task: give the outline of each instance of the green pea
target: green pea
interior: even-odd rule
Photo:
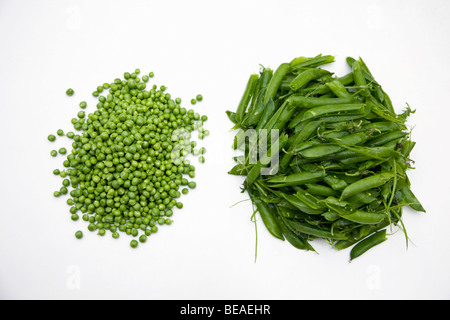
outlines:
[[[131,240],[130,245],[132,248],[137,248],[138,244],[138,241],[134,240]]]
[[[68,96],[72,96],[74,94],[74,90],[71,88],[70,88],[66,90],[66,95]]]
[[[202,101],[203,100],[203,96],[200,94],[199,93],[196,97],[197,102],[198,101]]]
[[[56,157],[58,154],[59,153],[55,150],[52,150],[50,153],[50,154],[52,157]]]
[[[196,187],[196,182],[194,181],[192,181],[188,183],[188,187],[191,189],[195,189]]]
[[[81,231],[76,231],[75,233],[75,237],[78,239],[82,239],[83,237],[83,232]]]
[[[87,107],[87,103],[85,101],[81,101],[83,102],[80,102],[79,107],[83,109],[85,109]]]
[[[61,129],[60,128],[57,132],[57,135],[60,136],[64,136],[64,131]]]
[[[54,142],[56,140],[56,136],[52,134],[51,133],[48,137],[48,139],[50,142]]]

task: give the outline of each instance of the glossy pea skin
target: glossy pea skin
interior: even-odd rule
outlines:
[[[82,239],[83,237],[83,232],[81,231],[76,231],[75,233],[75,237],[78,239]]]

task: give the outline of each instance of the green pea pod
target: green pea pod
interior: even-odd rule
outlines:
[[[378,116],[388,121],[394,122],[397,123],[404,123],[404,119],[398,117],[398,116],[387,110],[382,105],[380,106],[379,102],[372,98],[373,99],[369,98],[366,100],[366,104],[371,107],[372,112],[376,114]]]
[[[367,145],[370,146],[380,146],[392,141],[396,140],[397,141],[401,138],[402,138],[408,135],[408,133],[407,132],[399,131],[393,131],[384,134],[368,141]]]
[[[288,224],[287,219],[284,218],[283,215],[278,212],[277,211],[276,216],[276,217],[285,238],[291,245],[298,249],[302,250],[315,251],[313,247],[309,244],[307,240],[305,239],[300,235],[294,233],[291,229]],[[278,208],[278,210],[283,210],[282,208]]]
[[[250,110],[249,111],[243,121],[242,126],[246,127],[251,126],[257,125],[261,117],[264,112],[264,107],[262,99],[263,93],[264,95],[264,90],[263,90],[259,93],[259,97],[255,103],[255,107]]]
[[[265,105],[264,110],[259,120],[258,124],[256,128],[257,131],[264,128],[269,120],[271,119],[276,110],[275,104],[274,103],[272,99],[270,99],[268,103]]]
[[[341,215],[342,218],[360,224],[377,224],[383,221],[386,217],[384,214],[376,213],[369,212],[360,210],[357,210],[349,214]]]
[[[343,76],[336,79],[337,80],[343,84],[345,86],[349,86],[353,84],[354,82],[353,73],[351,72]]]
[[[258,211],[265,226],[270,233],[275,237],[279,239],[284,241],[284,239],[282,231],[280,227],[275,218],[274,213],[269,206],[269,205],[260,199],[255,197],[249,192],[250,196]]]
[[[357,181],[347,186],[342,192],[340,199],[342,200],[350,197],[360,192],[375,188],[383,185],[394,177],[394,174],[390,172],[384,172],[379,174],[375,174]]]
[[[290,83],[290,87],[292,91],[297,91],[302,88],[311,81],[319,78],[323,76],[323,75],[330,74],[330,72],[322,69],[311,68],[313,69],[308,69],[302,72]]]
[[[325,171],[320,171],[314,172],[304,172],[296,173],[288,175],[277,176],[269,179],[266,181],[273,187],[278,187],[293,186],[316,182],[321,181],[325,176]]]
[[[287,103],[283,103],[275,112],[262,129],[271,130],[274,128],[278,121],[279,123],[281,116],[285,111],[288,105]]]
[[[373,134],[380,133],[384,133],[394,131],[401,131],[406,129],[406,126],[402,124],[397,123],[388,121],[379,121],[375,122],[371,122],[368,124],[364,125],[363,129],[371,131]]]
[[[243,164],[236,164],[228,173],[228,174],[233,175],[246,176],[248,173],[248,168]]]
[[[296,187],[296,191],[295,196],[311,208],[316,210],[320,210],[325,209],[326,206],[315,197],[311,194],[304,190]]]
[[[283,198],[293,206],[297,209],[304,213],[306,213],[312,215],[319,215],[323,213],[325,211],[322,209],[314,209],[309,206],[300,199],[294,195],[281,192],[278,192],[273,190],[271,191],[279,197]]]
[[[307,159],[316,159],[321,158],[327,155],[339,152],[339,151],[343,150],[343,148],[337,145],[331,144],[319,144],[303,150],[301,150],[297,151],[298,154]]]
[[[327,197],[330,196],[337,196],[337,191],[329,187],[323,185],[311,183],[309,183],[305,185],[306,187],[306,189],[309,193],[314,195]]]
[[[324,98],[310,97],[304,96],[299,94],[299,95],[294,94],[290,96],[287,100],[291,105],[295,106],[299,106],[303,108],[313,108],[322,106],[327,105],[336,105],[343,104],[360,103],[360,101],[353,97],[335,98]]]
[[[360,256],[372,248],[387,240],[386,233],[386,229],[383,229],[362,240],[355,245],[352,249],[350,253],[350,260],[353,260]]]
[[[347,104],[325,105],[309,109],[304,115],[302,120],[305,121],[305,120],[316,119],[324,116],[328,116],[335,115],[333,116],[352,115],[364,115],[366,112],[365,104],[357,103],[352,104]]]
[[[324,178],[324,182],[328,184],[331,188],[338,191],[342,190],[348,186],[348,184],[343,180],[331,175],[328,175]]]
[[[251,100],[254,89],[257,84],[259,79],[259,75],[257,74],[252,74],[249,78],[248,82],[247,83],[246,88],[239,104],[236,113],[236,121],[237,123],[241,123],[244,117],[244,115],[246,111]]]
[[[280,162],[280,166],[281,168],[285,168],[288,166],[294,155],[294,151],[296,147],[297,146],[304,142],[311,137],[311,136],[317,129],[320,126],[321,122],[319,121],[313,121],[309,122],[306,122],[308,123],[304,126],[303,130],[297,132],[293,142],[292,143],[287,151],[283,156]]]
[[[402,148],[401,153],[405,158],[409,158],[410,154],[414,147],[416,143],[416,142],[409,140],[408,140],[404,142]]]
[[[367,133],[363,132],[359,132],[352,134],[344,136],[339,139],[332,139],[340,143],[338,145],[334,144],[325,144],[325,143],[310,147],[311,148],[304,149],[298,152],[302,157],[310,159],[314,159],[321,158],[328,155],[336,153],[345,149],[340,145],[343,144],[354,145],[358,145],[365,142],[368,138]]]
[[[279,150],[282,149],[287,142],[288,138],[287,134],[283,134],[277,139],[278,146],[277,150],[268,149],[266,154],[260,154],[260,159],[258,163],[254,164],[248,172],[246,180],[247,186],[251,186],[261,175],[261,170],[267,167],[270,163],[273,167],[273,169],[278,171],[279,165],[274,161],[274,157],[279,157]]]
[[[327,64],[334,62],[335,58],[334,56],[328,55],[323,56],[321,55],[317,55],[319,56],[311,57],[298,57],[294,59],[291,61],[292,69],[294,70],[304,68],[314,68],[322,65]]]
[[[228,115],[229,120],[235,124],[237,124],[236,115],[236,113],[235,112],[227,111],[226,110],[227,117]]]
[[[326,84],[334,94],[338,97],[342,98],[347,97],[351,97],[351,95],[347,90],[343,84],[338,80],[335,80]]]
[[[416,211],[422,212],[426,212],[426,211],[421,204],[414,194],[406,184],[405,184],[402,189],[401,191],[406,202],[407,203],[409,203],[409,206]]]
[[[360,63],[358,61],[354,61],[352,65],[352,69],[354,80],[356,86],[359,87],[360,93],[363,97],[367,97],[371,94],[370,93],[367,87],[367,82],[363,74],[362,68]]]
[[[263,101],[264,105],[268,105],[267,104],[270,100],[274,100],[282,81],[285,76],[289,71],[290,67],[290,63],[282,63],[276,70],[270,80],[266,88]]]
[[[289,221],[289,225],[293,228],[293,230],[299,233],[302,233],[310,235],[316,237],[335,240],[345,240],[349,237],[348,236],[344,234],[336,232],[333,232],[314,227],[311,225],[306,223],[295,221]]]

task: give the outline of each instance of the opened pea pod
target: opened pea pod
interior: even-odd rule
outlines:
[[[426,212],[413,190],[407,171],[411,169],[414,146],[406,120],[413,111],[408,105],[402,113],[397,114],[389,96],[362,59],[346,58],[349,70],[340,77],[325,68],[336,59],[329,55],[318,55],[313,57],[301,56],[282,63],[276,69],[263,68],[258,75],[251,75],[237,110],[227,111],[228,116],[237,131],[235,149],[243,154],[229,173],[243,178],[242,191],[247,193],[258,211],[265,227],[274,238],[284,239],[295,248],[313,252],[312,241],[324,240],[338,251],[349,249],[351,261],[366,254],[370,249],[387,240],[388,231],[399,228],[408,240],[404,215],[407,207],[419,212]],[[275,135],[282,143],[266,138]]]

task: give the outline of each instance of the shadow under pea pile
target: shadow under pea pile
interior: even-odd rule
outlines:
[[[417,211],[426,212],[411,190],[407,172],[411,167],[410,154],[415,144],[412,140],[405,121],[412,111],[408,106],[402,114],[396,114],[390,98],[375,79],[362,59],[346,58],[351,71],[340,78],[320,66],[334,62],[334,56],[320,56],[313,57],[299,57],[288,63],[283,63],[274,71],[269,68],[262,68],[259,74],[252,74],[236,112],[226,111],[237,132],[232,148],[246,152],[234,158],[237,163],[228,174],[245,176],[243,192],[247,191],[269,232],[276,238],[287,241],[298,249],[315,251],[310,241],[321,237],[338,250],[351,247],[350,260],[355,259],[373,247],[385,241],[387,227],[394,225],[399,227],[406,233],[402,220],[403,207],[408,206]],[[271,145],[259,150],[258,140],[266,141]],[[274,160],[278,164],[274,169],[263,171]],[[259,154],[259,160],[253,161],[252,152]],[[273,131],[277,130],[277,139],[271,139]],[[255,136],[248,139],[250,130]]]

